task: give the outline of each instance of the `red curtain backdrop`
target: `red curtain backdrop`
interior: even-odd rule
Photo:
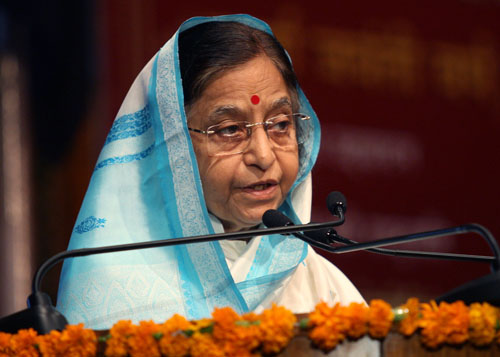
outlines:
[[[64,223],[54,223],[45,232],[55,232],[59,240],[51,245],[52,254],[65,248],[98,153],[119,106],[136,75],[183,21],[192,16],[249,13],[269,23],[292,57],[299,80],[322,124],[322,138],[320,155],[313,173],[314,186],[313,221],[332,220],[324,202],[328,193],[335,190],[342,191],[348,199],[347,221],[339,231],[342,235],[361,241],[446,227],[471,222],[481,223],[500,238],[499,140],[500,128],[500,26],[500,4],[494,0],[386,1],[317,2],[301,0],[278,2],[255,0],[238,4],[233,1],[202,2],[140,1],[110,0],[96,3],[96,40],[98,72],[97,86],[87,120],[82,124],[66,162],[47,176]],[[326,256],[349,276],[367,298],[380,297],[397,304],[410,295],[428,299],[490,272],[487,264],[447,262],[386,257],[362,253]],[[413,244],[404,247],[430,250],[482,254],[490,254],[486,243],[475,235],[442,238]],[[57,273],[53,273],[52,289],[56,287]]]

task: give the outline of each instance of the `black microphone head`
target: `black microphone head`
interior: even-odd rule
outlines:
[[[340,192],[336,191],[332,191],[327,197],[327,206],[332,215],[339,216],[339,214],[338,210],[341,209],[344,214],[345,214],[347,207],[346,199],[344,195]]]
[[[285,215],[277,210],[271,209],[266,211],[262,217],[262,221],[266,227],[271,228],[288,226],[293,225],[293,222]]]

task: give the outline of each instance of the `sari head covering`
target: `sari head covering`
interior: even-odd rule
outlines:
[[[271,30],[266,23],[247,15],[230,15],[210,18],[203,17],[193,18],[183,23],[175,34],[146,65],[132,85],[113,123],[97,162],[71,237],[68,249],[73,249],[139,242],[216,233],[207,210],[196,160],[187,126],[178,56],[178,34],[195,25],[210,21],[236,21],[271,34]],[[307,254],[308,245],[298,239],[276,235],[261,237],[256,254],[245,280],[238,283],[234,282],[220,245],[217,241],[71,258],[64,262],[60,280],[57,307],[71,323],[83,322],[90,328],[107,329],[120,319],[163,321],[175,313],[194,319],[208,317],[215,307],[231,306],[239,314],[255,309],[285,279],[290,275]],[[309,220],[311,200],[311,184],[310,173],[318,154],[320,133],[318,119],[301,90],[298,88],[300,112],[311,116],[308,129],[298,128],[299,135],[304,135],[303,144],[299,149],[299,171],[296,181],[279,210],[297,222]]]

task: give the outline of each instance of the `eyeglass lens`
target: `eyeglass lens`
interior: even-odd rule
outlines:
[[[262,123],[252,123],[241,121],[233,121],[227,120],[221,123],[212,126],[207,129],[207,143],[209,155],[215,156],[236,154],[244,152],[249,145],[252,133],[256,126],[262,125],[266,131],[268,137],[274,148],[285,150],[291,150],[297,146],[296,120],[303,120],[308,121],[309,117],[299,114],[292,114],[290,115],[282,115],[271,118]]]

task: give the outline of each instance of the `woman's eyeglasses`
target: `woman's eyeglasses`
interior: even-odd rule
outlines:
[[[205,134],[206,138],[207,148],[209,156],[221,156],[239,154],[245,152],[249,145],[253,127],[261,125],[263,126],[274,148],[285,150],[293,150],[298,144],[296,132],[297,121],[308,121],[310,116],[299,113],[285,115],[279,115],[268,119],[263,122],[255,123],[244,121],[225,120],[215,125],[210,126],[205,130],[201,130],[188,127],[189,130],[198,133]]]

